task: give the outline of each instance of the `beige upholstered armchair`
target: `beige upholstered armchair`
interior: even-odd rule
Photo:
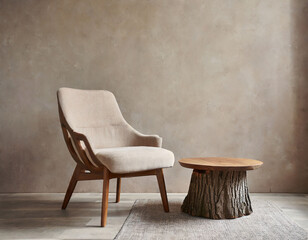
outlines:
[[[106,225],[108,206],[109,184],[109,180],[113,178],[117,178],[116,202],[120,201],[120,192],[121,178],[152,175],[156,175],[165,212],[169,211],[168,203],[163,173],[163,168],[173,167],[174,161],[174,156],[172,152],[162,148],[162,139],[156,135],[144,135],[138,132],[126,122],[121,113],[113,93],[103,90],[82,90],[67,88],[60,88],[57,94],[60,120],[64,138],[71,155],[77,164],[68,187],[63,203],[62,209],[66,208],[76,185],[79,180],[86,180],[103,179],[103,188],[101,222],[101,227]]]

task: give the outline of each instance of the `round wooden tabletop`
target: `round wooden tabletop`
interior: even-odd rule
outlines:
[[[240,171],[253,170],[258,168],[264,163],[262,162],[257,160],[249,159],[235,158],[217,157],[207,157],[205,158],[186,158],[179,160],[180,165],[187,168],[190,168],[198,170],[229,171]]]

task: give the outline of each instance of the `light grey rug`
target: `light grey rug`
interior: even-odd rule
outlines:
[[[231,220],[216,220],[194,217],[181,212],[180,208],[183,201],[169,201],[170,213],[164,213],[161,201],[155,200],[137,200],[134,205],[126,221],[115,239],[121,240],[123,239],[127,240],[131,239],[135,240],[142,239],[158,240],[163,239],[172,239],[176,240],[185,239],[204,239],[227,240],[240,240],[244,239],[251,240],[263,240],[267,239],[272,240],[308,240],[307,232],[285,216],[282,211],[275,205],[267,201],[255,200],[252,201],[254,211],[251,215]]]

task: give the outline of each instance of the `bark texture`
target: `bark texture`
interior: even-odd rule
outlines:
[[[182,205],[182,211],[191,215],[214,219],[228,219],[240,217],[244,215],[248,215],[252,213],[251,200],[250,202],[246,176],[246,171],[209,171],[193,170],[189,191]]]

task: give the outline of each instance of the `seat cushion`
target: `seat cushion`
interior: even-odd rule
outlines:
[[[138,146],[136,147],[121,147],[113,148],[95,149],[93,150],[96,156],[111,172],[116,173],[125,173],[142,171],[155,169],[162,168],[172,167],[174,163],[174,154],[170,151],[162,148],[156,147],[152,147]]]

